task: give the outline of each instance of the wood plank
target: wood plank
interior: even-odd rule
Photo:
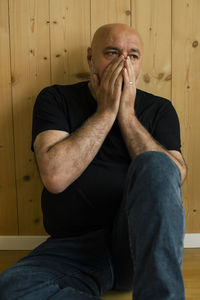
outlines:
[[[55,84],[68,84],[80,81],[87,80],[89,77],[89,71],[86,56],[87,58],[87,48],[90,44],[90,0],[50,0],[51,32],[51,60],[52,64],[51,68],[52,72],[52,82]]]
[[[9,250],[3,251],[5,250],[1,250],[0,253],[0,273],[7,269],[7,268],[11,266],[22,258],[26,256],[31,251],[23,250],[17,251]]]
[[[171,0],[162,1],[158,0],[131,0],[132,6],[132,25],[141,35],[144,42],[144,50],[142,70],[139,85],[138,87],[148,92],[171,99]]]
[[[8,5],[7,0],[2,0],[0,3],[0,38],[1,36],[0,45],[0,100],[0,156],[0,203],[0,235],[13,234],[18,234],[17,215],[16,188],[15,179],[14,143],[13,136],[12,111],[11,82],[10,65],[10,55],[9,32]]]
[[[199,176],[200,162],[199,157],[200,141],[199,137],[200,127],[199,117],[200,113],[200,102],[198,101],[200,97],[199,81],[200,69],[200,21],[198,13],[200,10],[200,0],[185,0],[181,1],[175,0],[173,3],[173,42],[172,46],[173,60],[173,64],[172,99],[180,118],[182,131],[183,150],[183,154],[186,160],[188,167],[188,176],[183,188],[184,202],[187,217],[186,222],[187,228],[187,232],[194,233],[200,232],[200,224],[199,220],[200,216],[200,204],[199,199],[200,191]]]
[[[184,249],[183,268],[183,274],[185,287],[186,299],[189,300],[199,300],[200,298],[200,284],[199,286],[200,278],[200,249],[198,248],[196,249]],[[132,298],[132,293],[130,292],[123,292],[125,293],[120,292],[110,291],[105,293],[105,295],[101,298],[104,300],[131,300]],[[133,299],[134,300],[134,296]]]
[[[186,299],[189,300],[196,299],[194,300],[200,299],[200,283],[199,285],[200,279],[200,248],[195,248],[197,249],[184,249],[183,268],[183,274],[185,286],[186,294]]]
[[[183,269],[184,283],[185,281],[186,299],[188,300],[196,300],[200,299],[200,284],[199,286],[200,278],[200,249],[184,249]],[[6,269],[10,266],[29,253],[29,251],[0,251],[0,272]],[[108,291],[103,295],[102,300],[131,300],[131,292],[124,292]]]
[[[184,201],[187,217],[187,232],[200,232],[199,217],[200,213],[198,173],[200,163],[198,158],[200,142],[197,138],[200,127],[198,120],[200,106],[197,100],[199,96],[199,60],[200,22],[198,16],[200,1],[194,0],[172,1],[168,0],[163,2],[156,0],[130,0],[123,1],[119,0],[103,1],[92,0],[90,9],[90,0],[63,0],[59,1],[51,0],[51,45],[52,75],[53,83],[69,83],[87,78],[86,48],[90,41],[90,30],[93,34],[97,27],[105,23],[115,22],[130,23],[130,3],[131,1],[132,13],[131,22],[141,33],[146,45],[141,81],[139,87],[151,92],[170,98],[171,88],[171,7],[173,14],[173,43],[172,47],[173,59],[173,78],[172,99],[180,117],[182,130],[183,152],[189,167],[189,173],[188,178],[184,185]],[[50,84],[50,80],[49,1],[29,0],[9,0],[10,10],[12,81],[16,165],[20,234],[43,234],[42,218],[40,207],[40,197],[41,187],[38,175],[30,148],[31,132],[32,109],[35,98],[41,88]],[[1,133],[0,138],[0,156],[1,162],[0,185],[0,203],[4,208],[0,214],[0,231],[4,234],[17,234],[17,216],[16,203],[12,111],[10,84],[8,15],[8,1],[2,0],[1,5],[1,48],[0,52],[1,68],[1,86],[2,100],[0,106]]]
[[[105,24],[110,23],[122,23],[130,25],[130,16],[131,12],[130,7],[130,1],[128,0],[108,0],[110,1],[104,0],[92,0],[91,3],[91,27],[92,37],[96,29]]]
[[[10,18],[11,40],[11,60],[14,119],[15,151],[16,161],[16,172],[18,199],[19,227],[19,233],[23,235],[36,234],[43,234],[44,232],[42,221],[40,198],[41,192],[41,186],[37,170],[35,164],[33,156],[30,149],[31,142],[32,110],[36,96],[42,88],[50,84],[50,54],[49,31],[49,9],[48,0],[41,1],[39,0],[10,0]]]
[[[102,297],[102,300],[132,300],[132,294],[131,290],[130,292],[112,291],[110,291],[106,292]]]

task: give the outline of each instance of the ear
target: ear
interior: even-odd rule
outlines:
[[[92,51],[91,47],[88,47],[87,50],[87,59],[90,69],[91,67],[92,53]]]

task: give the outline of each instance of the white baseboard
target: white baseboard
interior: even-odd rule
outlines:
[[[31,250],[33,249],[43,242],[49,237],[47,236],[0,236],[0,250]],[[184,248],[200,248],[200,234],[195,233],[193,234],[186,234],[185,237],[184,244]]]
[[[190,233],[192,234],[187,234],[185,235],[184,244],[184,248],[200,248],[200,234],[198,233]]]

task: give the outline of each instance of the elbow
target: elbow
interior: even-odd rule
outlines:
[[[39,155],[38,153],[37,158],[37,160],[36,160],[40,177],[43,184],[47,191],[53,194],[58,194],[63,192],[71,183],[70,178],[71,180],[70,176],[66,176],[66,173],[63,173],[62,170],[56,168],[50,164],[50,160],[46,152]]]
[[[47,190],[49,192],[53,194],[57,194],[61,193],[69,186],[68,182],[63,180],[58,176],[53,175],[49,176],[48,175],[44,176],[40,176],[42,177],[42,181],[44,186]]]

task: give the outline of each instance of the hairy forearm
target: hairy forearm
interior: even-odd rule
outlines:
[[[94,158],[101,146],[106,136],[110,130],[112,126],[115,119],[112,115],[96,113],[88,119],[82,126],[73,133],[51,147],[43,155],[40,165],[40,172],[43,182],[46,187],[50,192],[57,193],[61,192],[65,189],[75,180],[80,176]]]
[[[128,150],[129,154],[132,159],[138,155],[146,151],[158,151],[166,153],[177,165],[179,168],[181,173],[182,181],[183,182],[185,178],[186,174],[186,167],[183,161],[178,159],[178,158],[173,155],[155,140],[153,138],[150,134],[139,121],[136,116],[133,114],[128,117],[120,120],[119,119],[119,124],[121,131],[123,137]]]
[[[146,129],[144,128],[135,115],[131,115],[130,117],[119,121],[119,124],[121,132],[128,150],[129,154],[132,159],[134,158],[141,153],[147,151],[159,151],[160,146],[159,146]]]

